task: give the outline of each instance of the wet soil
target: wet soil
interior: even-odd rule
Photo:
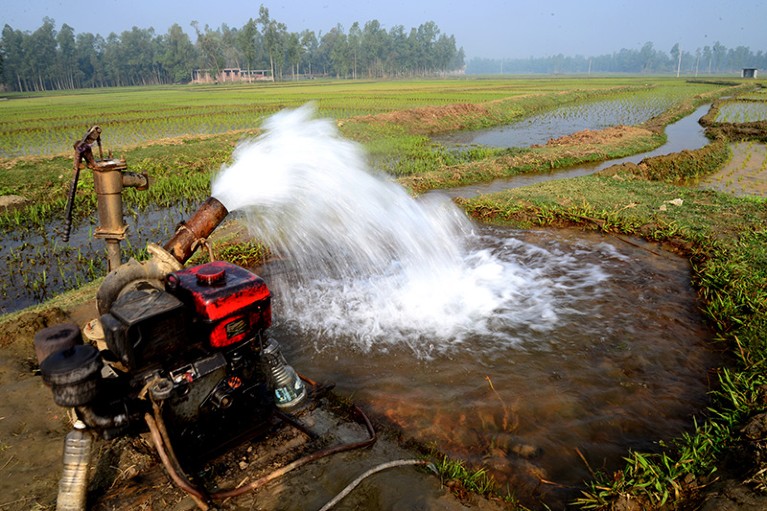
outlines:
[[[703,188],[726,192],[738,196],[750,196],[767,197],[767,144],[755,142],[738,142],[730,145],[732,156],[730,160],[720,171],[701,180],[698,185]]]
[[[373,124],[396,124],[404,126],[410,131],[415,133],[428,134],[465,129],[469,121],[488,118],[490,114],[487,108],[482,105],[465,103],[467,104],[455,104],[436,107],[423,107],[352,118],[349,122],[359,122]]]
[[[54,509],[62,463],[63,442],[71,423],[66,410],[54,404],[50,392],[38,374],[33,347],[34,333],[44,327],[64,321],[72,321],[82,326],[96,315],[95,303],[88,301],[69,310],[53,308],[43,312],[28,312],[3,325],[3,337],[0,341],[0,382],[3,392],[0,409],[0,511],[32,509],[39,511]],[[319,449],[368,439],[367,429],[349,413],[350,409],[330,393],[300,413],[299,419],[320,437],[313,440],[298,430],[283,423],[275,423],[267,435],[243,444],[189,474],[210,492],[244,485]],[[197,509],[195,501],[172,483],[146,434],[107,441],[96,439],[90,469],[89,510],[169,510],[180,511]],[[385,429],[372,418],[379,439],[372,447],[335,454],[301,467],[255,491],[216,503],[220,510],[318,510],[362,473],[383,463],[404,459],[422,458],[424,454],[415,448],[403,447],[397,435]],[[332,509],[498,510],[507,508],[501,502],[488,500],[463,492],[451,492],[434,473],[421,466],[400,466],[377,473],[366,479]]]

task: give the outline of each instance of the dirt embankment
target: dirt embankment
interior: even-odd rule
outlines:
[[[349,119],[349,122],[360,122],[370,124],[395,124],[403,127],[413,134],[433,134],[441,132],[462,130],[467,128],[470,123],[491,117],[491,113],[486,106],[479,104],[465,104],[455,104],[438,107],[425,107],[389,112],[373,115],[360,116]]]
[[[651,131],[642,127],[618,125],[599,130],[591,130],[587,129],[568,135],[554,139],[549,140],[545,145],[548,147],[573,146],[593,146],[597,145],[601,146],[614,144],[620,140],[638,137],[651,136]]]

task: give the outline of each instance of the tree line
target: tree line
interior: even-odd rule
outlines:
[[[761,50],[754,52],[748,47],[740,46],[728,48],[718,41],[711,46],[706,46],[690,51],[683,50],[677,42],[668,52],[655,49],[652,42],[645,43],[640,50],[622,49],[617,52],[592,57],[559,55],[521,59],[488,59],[476,58],[469,61],[465,73],[476,74],[535,73],[556,74],[597,73],[632,73],[693,75],[693,76],[739,72],[744,68],[752,68],[763,69],[767,68],[767,53]]]
[[[72,27],[64,23],[58,31],[54,20],[46,17],[39,28],[31,32],[23,32],[5,24],[0,41],[0,86],[12,91],[35,91],[117,86],[183,83],[191,81],[195,70],[204,70],[214,77],[227,68],[264,71],[264,75],[278,81],[296,79],[321,75],[339,78],[375,78],[421,76],[449,73],[464,68],[464,51],[458,47],[454,36],[442,33],[434,22],[429,21],[408,30],[400,24],[387,30],[375,19],[362,24],[355,22],[346,32],[340,23],[324,34],[308,30],[289,32],[285,24],[270,17],[268,9],[262,5],[257,19],[250,18],[240,29],[224,25],[216,29],[192,22],[194,40],[176,23],[164,34],[157,35],[153,28],[133,28],[120,34],[110,33],[106,38],[92,33],[76,33]]]

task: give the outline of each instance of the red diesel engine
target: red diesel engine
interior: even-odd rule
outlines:
[[[139,424],[150,403],[144,396],[147,392],[154,403],[162,408],[162,414],[181,456],[192,453],[197,457],[207,456],[245,435],[250,435],[267,425],[275,409],[289,411],[299,406],[307,396],[304,384],[284,359],[276,342],[264,334],[271,324],[271,293],[262,279],[248,270],[227,262],[216,261],[167,274],[164,291],[147,285],[123,292],[101,318],[107,349],[99,351],[94,346],[78,344],[51,354],[40,364],[43,377],[52,387],[55,401],[62,406],[73,406],[82,420],[108,438],[122,434]],[[46,331],[41,331],[36,342],[45,343]]]

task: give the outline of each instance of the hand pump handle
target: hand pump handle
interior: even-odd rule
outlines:
[[[64,231],[62,237],[64,242],[68,242],[70,237],[73,213],[73,208],[79,176],[79,165],[76,164],[72,181],[70,185],[68,199],[65,214],[65,218]]]
[[[103,159],[102,147],[100,136],[102,129],[98,126],[92,126],[81,139],[74,144],[74,175],[70,186],[67,204],[65,214],[65,221],[63,237],[63,242],[68,242],[70,237],[72,222],[74,204],[79,177],[81,161],[84,159],[90,168],[94,168],[96,164],[91,148],[93,143],[97,143],[99,150],[99,158]]]

